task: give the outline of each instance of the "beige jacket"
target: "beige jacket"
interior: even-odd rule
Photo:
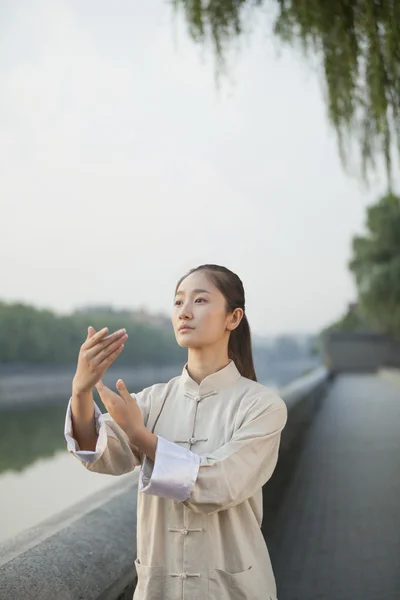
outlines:
[[[262,487],[271,476],[276,466],[281,432],[287,422],[287,407],[275,391],[241,376],[231,360],[225,368],[207,377],[198,385],[189,375],[185,364],[181,375],[166,383],[153,385],[134,395],[142,411],[146,427],[158,436],[155,463],[132,452],[125,434],[108,414],[104,415],[95,407],[99,437],[95,453],[80,451],[73,437],[69,405],[67,413],[65,432],[69,451],[79,458],[87,469],[101,473],[117,475],[129,472],[141,464],[138,493],[137,556],[135,563],[139,579],[133,600],[276,600],[276,586],[268,551],[260,529],[262,518]]]

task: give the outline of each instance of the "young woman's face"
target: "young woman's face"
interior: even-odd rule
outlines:
[[[172,315],[172,323],[178,344],[183,347],[199,348],[216,343],[227,334],[227,325],[230,319],[226,311],[226,302],[224,296],[207,277],[203,271],[197,271],[185,278],[177,289]]]

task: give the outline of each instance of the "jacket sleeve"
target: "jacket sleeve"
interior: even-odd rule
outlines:
[[[159,437],[154,465],[147,457],[144,461],[140,481],[140,488],[143,493],[163,496],[179,501],[195,512],[210,514],[233,507],[249,498],[269,480],[277,464],[281,433],[287,422],[287,407],[283,400],[272,390],[268,390],[257,398],[247,411],[243,421],[229,442],[214,452],[208,454],[198,455],[174,443]]]
[[[121,475],[129,472],[141,464],[142,458],[137,449],[131,445],[125,433],[107,412],[103,415],[94,401],[95,421],[98,437],[95,451],[82,451],[74,437],[71,412],[71,398],[68,404],[64,432],[68,451],[81,461],[84,467],[91,471],[111,475]],[[132,394],[136,399],[143,415],[144,420],[146,424],[150,408],[152,387],[148,387],[136,394]]]

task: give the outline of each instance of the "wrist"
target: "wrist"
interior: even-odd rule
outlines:
[[[145,445],[149,434],[151,435],[149,431],[143,426],[143,427],[130,433],[128,437],[129,437],[130,442],[136,446],[137,446],[140,450],[141,446]]]
[[[85,389],[79,388],[79,386],[73,384],[72,387],[72,395],[79,399],[80,400],[84,400],[91,396],[92,393],[91,390],[87,390]]]
[[[154,462],[155,461],[155,457],[158,439],[157,436],[149,431],[143,426],[133,435],[129,436],[130,442],[138,448],[138,450],[144,454]]]

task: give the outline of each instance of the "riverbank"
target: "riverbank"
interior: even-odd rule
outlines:
[[[0,365],[0,410],[4,408],[21,408],[38,405],[64,403],[71,395],[72,380],[76,369],[76,364],[71,365]],[[126,366],[112,365],[105,374],[103,380],[106,385],[114,389],[116,381],[121,377],[125,382],[129,391],[135,393],[150,385],[160,382],[166,382],[181,373],[184,364],[176,364],[160,366],[149,365],[135,366]],[[255,356],[255,366],[258,380],[267,385],[281,387],[289,383],[304,373],[317,367],[320,363],[319,358],[303,358],[290,361],[270,362],[260,356]]]
[[[76,370],[76,365],[47,366],[22,365],[18,367],[0,368],[0,409],[11,407],[15,408],[38,404],[53,403],[68,400],[71,394],[72,381]],[[153,383],[167,381],[181,372],[182,364],[177,365],[157,366],[113,366],[106,373],[102,381],[108,386],[114,388],[117,379],[122,378],[131,392],[136,392]]]

